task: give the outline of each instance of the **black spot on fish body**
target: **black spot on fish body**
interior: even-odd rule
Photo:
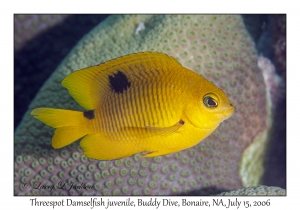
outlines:
[[[109,76],[109,81],[110,87],[112,91],[120,94],[127,90],[131,85],[131,84],[127,77],[123,72],[119,71],[117,73]]]
[[[95,118],[94,111],[95,110],[88,110],[90,111],[85,111],[84,113],[84,117],[90,120],[91,120]]]

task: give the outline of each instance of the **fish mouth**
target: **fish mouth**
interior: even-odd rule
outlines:
[[[230,103],[230,108],[222,112],[222,113],[226,119],[232,116],[234,112],[235,108],[235,106],[234,106],[231,104]]]

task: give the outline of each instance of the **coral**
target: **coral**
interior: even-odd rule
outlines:
[[[15,195],[22,195],[160,195],[186,194],[191,192],[208,190],[225,191],[236,189],[243,187],[239,172],[240,162],[246,148],[267,129],[267,117],[266,92],[262,74],[257,66],[257,57],[253,42],[245,29],[240,16],[232,15],[127,15],[123,16],[111,16],[90,32],[78,43],[45,84],[31,104],[20,125],[15,132]],[[139,51],[157,51],[166,53],[177,58],[182,65],[197,72],[213,82],[225,91],[237,109],[233,117],[226,121],[209,137],[199,144],[189,149],[169,155],[146,159],[141,158],[139,154],[123,159],[111,161],[101,161],[88,159],[83,154],[78,141],[60,150],[53,149],[51,145],[52,129],[31,117],[29,113],[34,107],[50,107],[79,110],[83,110],[61,85],[62,79],[73,71],[100,63],[113,58]],[[242,175],[247,176],[245,180],[259,180],[260,172],[252,171],[248,168],[249,173]],[[136,34],[136,29],[142,22],[145,27]],[[67,190],[72,183],[80,186]],[[51,190],[46,186],[56,186]],[[255,151],[250,155],[255,156]],[[246,181],[245,186],[250,185]]]
[[[263,186],[253,186],[240,189],[228,192],[224,192],[218,195],[227,196],[286,196],[286,190],[279,187],[270,187],[262,185]]]
[[[264,168],[265,172],[262,178],[262,183],[269,186],[278,186],[282,188],[286,188],[286,112],[286,14],[280,14],[272,15],[270,14],[266,16],[263,26],[262,32],[257,44],[257,48],[260,55],[259,64],[264,76],[267,90],[267,94],[271,96],[272,108],[272,114],[273,124],[268,137],[269,141],[264,156]]]
[[[284,94],[279,92],[282,90],[279,88],[282,83],[282,79],[281,77],[277,75],[274,65],[272,64],[270,60],[262,56],[259,56],[258,61],[258,66],[261,70],[263,74],[265,83],[266,85],[267,93],[270,93],[270,97],[272,104],[277,104],[279,100],[279,97]]]

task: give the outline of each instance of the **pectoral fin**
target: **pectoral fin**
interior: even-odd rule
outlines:
[[[185,122],[183,120],[179,120],[177,123],[171,126],[167,127],[155,127],[147,126],[143,128],[144,127],[127,127],[120,129],[124,132],[126,132],[133,135],[133,136],[137,136],[139,138],[144,138],[156,136],[162,136],[171,134],[175,132],[183,126]]]

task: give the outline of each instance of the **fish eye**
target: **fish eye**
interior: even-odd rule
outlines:
[[[203,102],[206,107],[211,108],[216,108],[218,105],[217,99],[216,101],[213,97],[209,96],[211,95],[207,95],[203,98]]]

